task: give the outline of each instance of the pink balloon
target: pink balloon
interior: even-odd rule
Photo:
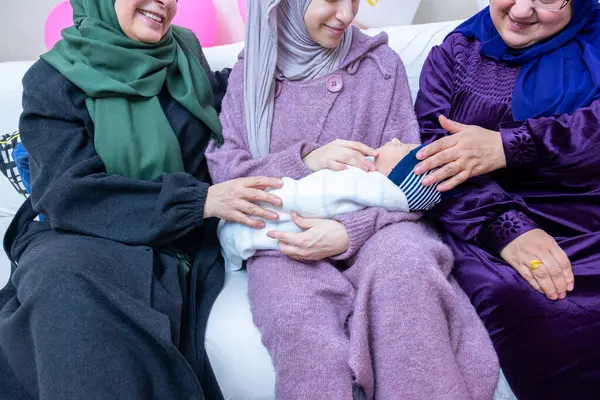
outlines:
[[[242,19],[246,24],[246,0],[237,0],[238,8]]]
[[[216,44],[217,32],[217,16],[216,9],[212,0],[180,0],[178,4],[178,10],[177,14],[173,20],[173,23],[187,28],[191,30],[195,33],[203,47],[210,47]],[[51,12],[46,21],[44,32],[45,42],[48,49],[52,48],[56,42],[62,39],[61,32],[63,29],[73,25],[73,12],[71,7],[69,1],[64,1],[56,6]]]
[[[55,6],[47,18],[44,29],[44,38],[47,49],[51,49],[55,43],[62,39],[61,32],[63,29],[73,25],[73,11],[70,5],[69,1],[64,1]]]
[[[212,0],[180,0],[178,4],[178,9],[177,14],[173,20],[173,24],[185,27],[191,30],[195,33],[203,47],[209,47],[214,46],[217,38],[217,16],[216,9]]]

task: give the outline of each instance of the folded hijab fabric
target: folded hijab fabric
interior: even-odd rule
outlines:
[[[244,77],[245,121],[251,153],[254,158],[260,158],[269,154],[271,128],[272,124],[275,94],[275,79],[298,81],[314,79],[334,72],[349,53],[352,41],[352,28],[347,29],[339,45],[332,49],[325,48],[312,40],[305,25],[304,16],[311,0],[254,0],[247,3],[247,21],[253,22],[246,24],[246,40],[244,58]]]
[[[600,11],[598,7],[599,0],[572,0],[572,17],[569,23],[562,31],[546,40],[520,50],[510,48],[504,42],[493,24],[488,7],[458,27],[454,32],[460,33],[469,38],[475,38],[482,42],[481,53],[490,58],[520,67],[520,71],[516,81],[513,96],[513,115],[516,120],[525,120],[529,118],[548,117],[559,114],[574,112],[578,108],[588,106],[594,101],[600,98]]]
[[[74,26],[62,31],[63,39],[41,57],[87,95],[86,105],[95,126],[94,144],[97,152],[103,161],[109,174],[117,174],[133,179],[152,180],[164,173],[184,171],[179,142],[164,113],[157,96],[165,86],[170,95],[193,115],[205,123],[218,143],[222,142],[221,129],[209,81],[195,53],[200,54],[199,44],[191,32],[172,25],[163,38],[157,44],[146,44],[129,39],[121,29],[114,7],[114,0],[70,0],[74,13]]]

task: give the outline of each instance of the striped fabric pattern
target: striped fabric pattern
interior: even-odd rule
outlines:
[[[439,182],[433,185],[425,186],[422,183],[423,179],[435,171],[430,171],[422,175],[416,175],[412,170],[399,185],[399,187],[405,194],[411,211],[422,211],[429,210],[441,201],[441,194],[436,190]]]

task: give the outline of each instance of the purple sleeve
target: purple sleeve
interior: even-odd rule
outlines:
[[[397,138],[406,143],[419,143],[419,129],[414,110],[408,81],[403,63],[398,56],[396,74],[394,83],[395,87],[389,112],[381,140],[381,145],[393,139]],[[420,218],[421,214],[397,212],[388,212],[380,207],[364,209],[356,212],[334,218],[344,225],[349,237],[349,245],[347,251],[333,258],[335,260],[345,260],[355,255],[356,253],[372,235],[380,229],[392,223],[409,220],[416,220]]]
[[[448,232],[466,241],[473,241],[485,248],[492,254],[498,254],[505,246],[524,233],[538,227],[527,214],[527,208],[522,198],[507,193],[489,176],[484,175],[470,179],[452,191],[448,196],[444,196],[442,202],[431,211]],[[422,141],[428,143],[449,134],[439,126],[438,117],[442,114],[453,119],[452,110],[453,80],[455,56],[456,41],[465,40],[460,35],[452,35],[440,46],[433,48],[424,65],[420,80],[420,89],[415,106],[416,114],[419,121]]]
[[[520,168],[525,167],[543,169],[557,167],[561,170],[583,174],[596,174],[600,166],[600,153],[594,150],[596,145],[600,142],[600,99],[588,106],[578,109],[571,114],[566,114],[556,117],[530,119],[522,123],[516,123],[503,126],[500,130],[502,136],[508,168]]]
[[[283,151],[272,153],[260,159],[253,159],[249,149],[245,124],[244,110],[243,73],[243,62],[239,61],[234,68],[229,78],[228,90],[223,101],[222,111],[220,117],[223,129],[224,144],[219,148],[212,140],[207,149],[206,156],[211,177],[214,183],[219,183],[233,179],[252,176],[289,177],[296,179],[300,179],[310,174],[311,172],[301,159],[320,146],[318,144],[302,141]]]

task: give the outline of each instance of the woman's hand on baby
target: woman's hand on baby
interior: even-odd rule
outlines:
[[[250,177],[248,178],[240,178],[227,181],[209,187],[204,209],[204,218],[217,217],[225,220],[237,222],[248,226],[252,228],[263,228],[265,225],[263,221],[257,220],[250,217],[258,217],[271,220],[277,220],[278,216],[275,212],[266,210],[258,206],[257,202],[269,203],[280,207],[282,203],[280,198],[264,191],[269,188],[279,188],[283,186],[282,180],[277,178],[263,177]]]
[[[552,300],[565,299],[567,291],[572,291],[574,286],[574,276],[569,258],[552,237],[542,230],[534,229],[518,237],[506,246],[500,253],[501,257],[517,271],[532,287]],[[535,260],[541,261],[540,268],[530,271],[530,263]]]
[[[442,167],[432,173],[423,180],[423,184],[427,186],[443,181],[437,188],[441,192],[450,190],[472,177],[488,173],[506,167],[506,160],[502,140],[499,132],[488,130],[478,126],[461,124],[440,116],[439,120],[442,128],[448,131],[451,135],[438,140],[421,149],[417,154],[418,160],[424,160],[415,167],[415,173],[419,175],[436,168]]]
[[[367,159],[366,156],[378,157],[377,151],[359,142],[337,139],[309,153],[303,160],[306,166],[314,172],[324,169],[329,169],[338,171],[347,169],[349,165],[369,172],[376,171],[374,163]]]
[[[282,253],[294,259],[308,261],[316,261],[328,258],[343,253],[348,249],[349,239],[346,229],[341,223],[333,220],[325,219],[314,219],[304,218],[295,213],[292,217],[294,223],[305,231],[300,233],[290,233],[275,231],[270,231],[266,235],[279,241],[279,248]]]

